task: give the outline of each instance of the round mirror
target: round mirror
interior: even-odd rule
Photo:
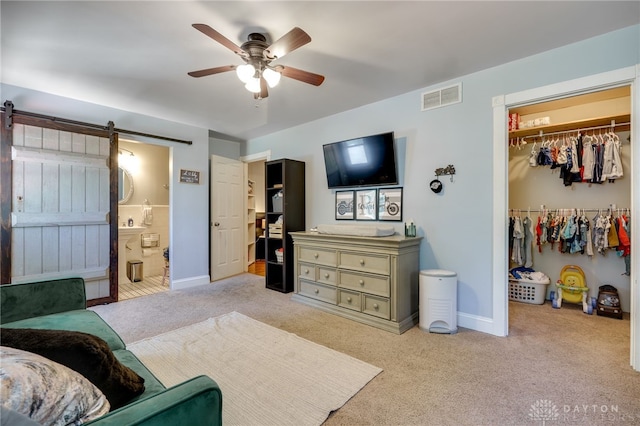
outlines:
[[[132,176],[128,171],[122,168],[118,168],[118,203],[123,204],[127,203],[131,197],[134,189]]]

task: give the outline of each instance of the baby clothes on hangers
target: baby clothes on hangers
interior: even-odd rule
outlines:
[[[607,216],[607,218],[610,224],[608,233],[607,238],[608,247],[609,247],[613,248],[618,246],[619,242],[618,233],[617,234],[615,219],[611,216]]]
[[[522,220],[518,215],[514,219],[513,240],[512,255],[511,260],[515,263],[519,265],[523,265],[524,263],[522,254],[524,241],[524,230],[522,224]]]
[[[582,181],[587,182],[591,180],[593,176],[594,163],[593,138],[589,136],[585,136],[583,139],[582,170]]]
[[[522,253],[523,261],[525,267],[530,267],[533,265],[532,254],[533,230],[531,217],[527,216],[523,219],[523,224],[524,236],[523,243],[524,249]]]
[[[611,226],[604,216],[598,213],[594,218],[594,228],[593,243],[596,250],[600,254],[604,255],[607,247],[608,247],[608,230],[607,226]]]

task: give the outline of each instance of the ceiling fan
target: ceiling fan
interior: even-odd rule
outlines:
[[[244,65],[228,65],[188,72],[191,77],[201,77],[220,73],[235,70],[238,76],[248,90],[254,93],[255,100],[268,97],[268,87],[276,87],[282,75],[302,82],[318,86],[324,81],[324,76],[288,66],[271,63],[289,53],[311,41],[310,36],[300,28],[296,27],[270,45],[267,44],[265,35],[258,33],[250,33],[247,40],[240,47],[206,24],[192,24],[194,28],[231,50],[242,58]]]

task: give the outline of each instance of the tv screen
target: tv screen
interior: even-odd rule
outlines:
[[[352,139],[323,145],[324,156],[328,187],[335,188],[365,186],[398,185],[397,175],[394,136],[393,132]]]

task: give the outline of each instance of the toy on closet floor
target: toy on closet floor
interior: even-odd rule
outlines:
[[[597,304],[597,314],[613,318],[622,319],[623,317],[623,313],[617,289],[613,286],[609,285],[601,285],[599,289]]]
[[[589,289],[586,284],[585,274],[579,266],[573,265],[565,265],[560,272],[560,279],[556,282],[557,293],[551,292],[552,307],[557,309],[561,308],[563,300],[570,303],[582,304],[583,312],[590,315],[592,314],[597,302],[595,298],[588,299]]]

